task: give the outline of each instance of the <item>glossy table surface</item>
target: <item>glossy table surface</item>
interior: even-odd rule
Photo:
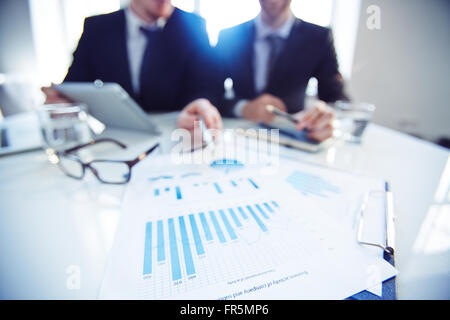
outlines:
[[[50,163],[42,150],[0,157],[0,299],[95,299],[98,294],[120,216],[120,208],[126,185],[101,185],[91,174],[81,181],[66,177],[56,165]],[[398,299],[423,298],[435,298],[448,299],[450,295],[450,211],[449,207],[450,163],[448,150],[386,128],[371,123],[367,129],[362,144],[353,144],[340,141],[329,149],[316,153],[311,153],[281,148],[281,155],[351,172],[383,178],[391,183],[394,196],[396,221],[396,265],[400,273],[397,279]],[[169,152],[173,144],[170,137],[175,125],[175,114],[154,115],[163,134],[152,136],[136,132],[117,130],[107,131],[104,135],[116,138],[130,146],[122,156],[133,158],[156,142],[161,142],[163,152]],[[224,124],[226,128],[248,127],[249,123],[243,120],[225,119]],[[79,278],[78,284],[73,287],[73,275]]]

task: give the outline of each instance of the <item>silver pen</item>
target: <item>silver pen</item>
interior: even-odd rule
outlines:
[[[386,249],[393,255],[395,248],[395,223],[394,225],[395,218],[394,213],[393,196],[389,182],[385,181],[385,199],[386,221]]]
[[[265,107],[266,111],[267,111],[273,114],[284,118],[296,124],[300,121],[299,120],[292,116],[292,115],[278,109],[277,109],[272,105],[266,105]]]
[[[209,146],[214,147],[214,142],[213,138],[207,128],[202,118],[200,116],[199,121],[199,123],[202,134],[202,138],[205,144],[205,146]]]

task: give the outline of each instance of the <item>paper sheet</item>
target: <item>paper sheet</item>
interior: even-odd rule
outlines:
[[[298,163],[289,160],[285,160],[280,168],[278,173],[281,180],[288,182],[295,190],[306,197],[310,198],[315,204],[323,212],[337,223],[351,235],[356,235],[359,227],[361,205],[367,193],[371,194],[370,195],[365,214],[365,221],[363,233],[365,241],[385,244],[385,235],[384,180],[360,176],[341,171],[334,170],[326,168]],[[366,247],[361,248],[368,254],[383,260],[383,252],[380,248]],[[366,290],[380,296],[382,295],[382,287],[381,283],[376,283]]]
[[[367,254],[336,220],[330,217],[333,213],[320,205],[326,198],[317,201],[316,197],[333,192],[332,184],[342,192],[345,186],[327,178],[328,186],[316,188],[313,196],[308,192],[300,192],[304,186],[288,180],[289,174],[295,174],[291,180],[299,178],[297,171],[324,178],[321,168],[300,164],[291,164],[295,170],[286,171],[287,176],[263,176],[258,169],[243,166],[230,171],[203,165],[188,165],[167,166],[168,160],[165,156],[141,163],[134,174],[135,178],[130,184],[125,195],[122,215],[100,293],[102,299],[297,299],[342,299],[361,291],[397,274],[396,270],[385,261],[375,255]]]

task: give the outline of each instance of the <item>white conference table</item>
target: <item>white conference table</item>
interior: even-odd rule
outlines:
[[[0,157],[0,299],[96,299],[98,294],[120,216],[121,200],[127,185],[102,185],[90,174],[80,181],[66,177],[56,165],[49,163],[43,150]],[[367,128],[362,145],[351,144],[341,141],[331,148],[315,154],[282,148],[281,155],[360,174],[384,178],[391,183],[394,195],[396,222],[396,266],[400,272],[397,278],[398,299],[435,298],[449,299],[450,270],[449,219],[449,204],[450,164],[448,151],[432,144],[371,123]],[[131,147],[125,153],[132,159],[156,142],[161,142],[163,152],[169,152],[171,147],[170,135],[175,126],[174,115],[159,115],[158,121],[163,134],[157,137],[129,131],[112,130],[104,134],[117,138]],[[225,128],[249,127],[248,123],[242,120],[224,119]],[[73,275],[79,275],[79,285],[74,287],[70,282]]]

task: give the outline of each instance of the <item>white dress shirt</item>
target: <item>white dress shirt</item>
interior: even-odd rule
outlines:
[[[253,76],[255,89],[258,94],[262,92],[266,86],[268,81],[267,77],[270,52],[270,47],[266,37],[269,35],[275,35],[287,40],[295,20],[295,16],[291,13],[286,22],[278,28],[275,29],[265,24],[262,20],[261,15],[259,15],[254,19],[255,29],[254,53],[253,66],[254,74]],[[234,114],[237,116],[242,116],[242,109],[249,100],[241,100],[234,106]]]
[[[138,95],[140,87],[140,71],[143,57],[147,43],[147,37],[141,32],[140,27],[150,28],[148,29],[157,28],[164,28],[167,19],[160,18],[152,24],[148,24],[136,15],[130,8],[125,8],[125,14],[127,33],[127,45],[128,59],[132,84],[134,92]]]

